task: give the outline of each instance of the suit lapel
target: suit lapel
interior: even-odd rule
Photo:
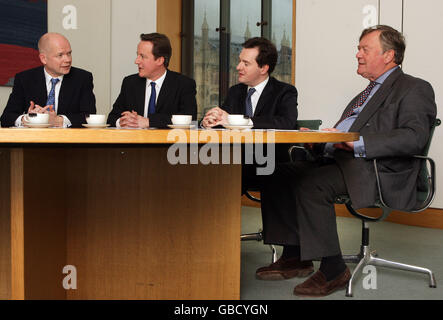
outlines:
[[[274,78],[270,77],[268,82],[265,87],[258,101],[254,115],[260,115],[265,106],[271,104],[267,101],[271,99],[272,99],[273,95],[272,96],[274,86],[273,85],[273,79]]]
[[[156,105],[156,112],[158,112],[162,110],[162,109],[166,104],[167,99],[172,93],[172,92],[176,86],[175,85],[175,79],[172,73],[168,70],[167,69],[167,73],[159,94]]]
[[[135,106],[137,114],[144,116],[145,103],[146,97],[145,99],[146,93],[146,87],[147,79],[145,78],[138,77],[137,81],[135,85]]]
[[[37,88],[35,95],[35,100],[34,102],[39,105],[44,107],[46,105],[48,92],[47,94],[46,80],[43,67],[36,74],[35,80],[35,84],[36,84],[35,88]]]
[[[73,90],[72,69],[71,72],[65,75],[61,84],[60,90],[59,92],[57,112],[59,114],[65,114],[66,108],[67,110],[66,103],[68,100],[69,102],[72,95],[73,91]]]
[[[399,76],[403,74],[402,69],[398,68],[387,78],[379,89],[367,104],[361,112],[349,130],[350,131],[359,131],[367,122],[377,110],[381,107],[383,103],[392,91],[391,89],[394,83]]]

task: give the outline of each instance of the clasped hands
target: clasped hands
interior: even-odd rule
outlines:
[[[333,147],[337,149],[344,149],[342,150],[353,152],[354,150],[354,142],[350,141],[352,142],[345,142],[337,143],[333,144]],[[340,132],[341,131],[335,128],[326,128],[321,130],[322,131],[336,132]],[[310,149],[312,149],[314,144],[312,143],[306,143],[305,146],[305,148]],[[310,131],[311,129],[303,127],[299,128],[300,131]]]
[[[139,115],[134,111],[126,111],[121,114],[120,121],[119,123],[121,127],[132,128],[149,128],[149,119]]]
[[[32,101],[30,101],[30,105],[28,109],[28,114],[31,113],[42,113],[49,114],[49,124],[53,126],[59,127],[63,126],[64,119],[62,116],[58,116],[55,111],[53,105],[48,105],[44,107],[37,105]],[[22,117],[22,124],[24,121],[24,117]]]
[[[202,126],[206,128],[211,128],[215,126],[222,125],[224,125],[223,126],[228,124],[228,113],[220,108],[221,107],[214,107],[207,112],[202,121]]]

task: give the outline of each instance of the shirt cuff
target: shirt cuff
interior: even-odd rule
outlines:
[[[16,119],[15,124],[16,127],[23,127],[22,120],[22,118],[26,115],[24,114],[22,115],[21,115]]]
[[[62,118],[63,116],[63,128],[67,128],[72,126],[72,124],[69,119],[65,116],[64,115],[60,115]]]
[[[365,158],[366,156],[366,154],[364,140],[362,136],[361,135],[359,140],[354,142],[354,156],[357,158]]]

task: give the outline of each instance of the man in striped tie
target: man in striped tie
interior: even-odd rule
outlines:
[[[377,159],[381,192],[386,203],[392,208],[400,210],[411,210],[416,204],[417,179],[420,169],[420,162],[411,156],[421,153],[427,144],[436,115],[436,106],[433,88],[427,81],[405,74],[400,67],[404,58],[405,44],[403,34],[388,26],[380,25],[363,30],[356,55],[358,63],[357,73],[369,81],[367,87],[348,104],[336,125],[330,131],[360,132],[359,141],[312,146],[317,160],[311,163],[299,162],[278,166],[273,176],[269,177],[262,190],[263,235],[265,243],[283,245],[282,257],[271,265],[259,268],[256,272],[257,279],[274,280],[308,276],[315,271],[312,260],[321,259],[319,270],[306,280],[295,287],[293,293],[299,296],[322,297],[345,288],[351,276],[342,256],[337,230],[334,200],[339,195],[348,194],[355,209],[363,208],[373,205],[378,198],[377,183],[372,159]]]
[[[95,98],[93,91],[93,75],[89,72],[72,66],[72,50],[69,42],[63,35],[56,33],[46,33],[38,41],[39,57],[43,66],[21,72],[15,76],[14,85],[6,107],[0,119],[2,127],[21,126],[25,124],[25,113],[49,113],[49,125],[59,127],[79,127],[86,122],[86,115],[96,113]]]

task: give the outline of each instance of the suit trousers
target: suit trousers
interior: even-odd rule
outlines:
[[[309,260],[341,254],[337,229],[334,203],[336,196],[346,194],[347,190],[342,172],[335,162],[326,164],[319,162],[298,161],[279,165],[273,175],[264,178],[261,195],[264,242],[268,244],[285,245],[295,245],[300,246],[301,260]]]

